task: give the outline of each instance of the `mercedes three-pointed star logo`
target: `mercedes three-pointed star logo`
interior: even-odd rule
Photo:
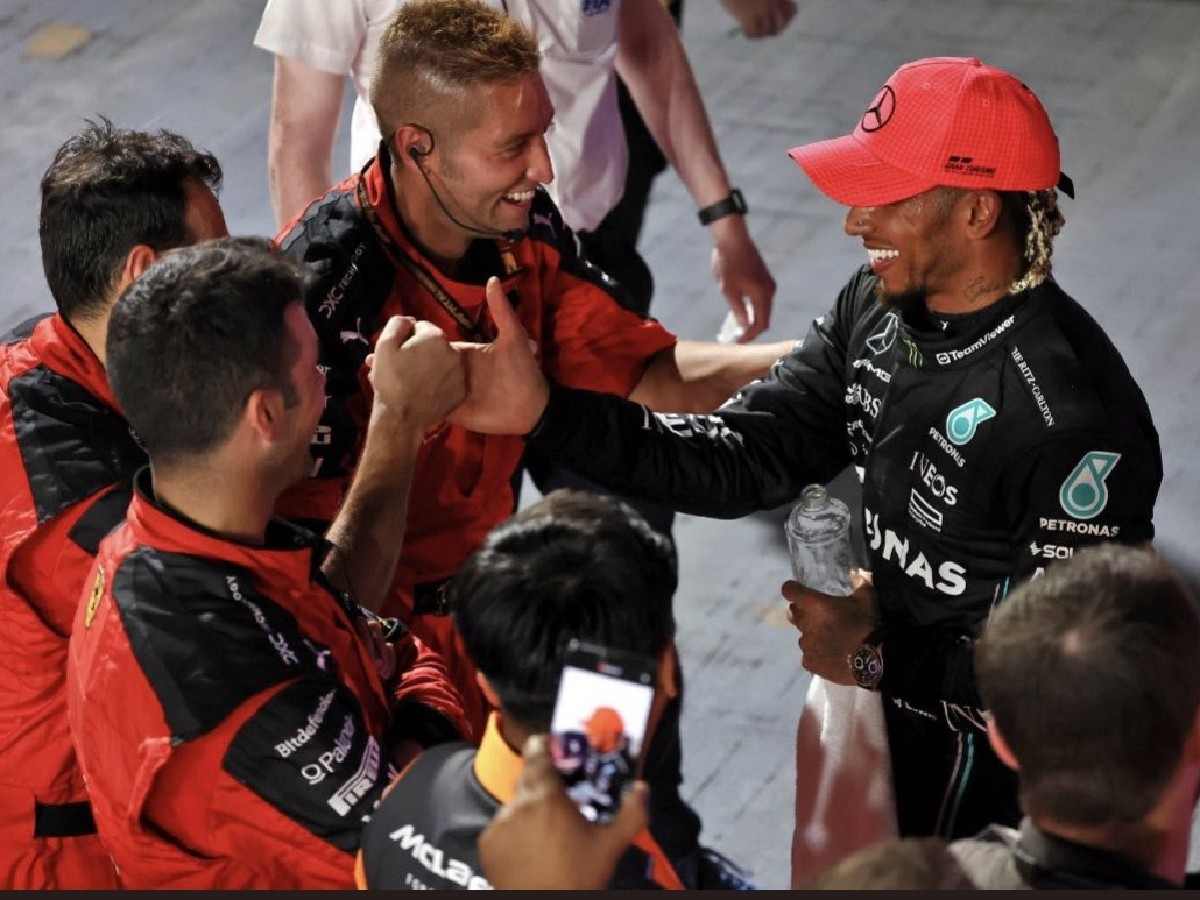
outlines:
[[[864,113],[861,122],[862,129],[867,132],[873,132],[880,129],[889,122],[895,112],[896,104],[896,96],[890,85],[885,84],[881,89],[871,104]]]

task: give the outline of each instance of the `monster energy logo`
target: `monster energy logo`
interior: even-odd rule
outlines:
[[[1086,453],[1061,486],[1059,495],[1060,505],[1067,514],[1077,519],[1085,520],[1094,518],[1107,507],[1108,493],[1105,482],[1121,457],[1119,453],[1103,451],[1091,451]]]
[[[981,398],[977,397],[962,404],[951,411],[946,418],[946,434],[950,441],[957,446],[963,446],[972,440],[975,435],[977,428],[982,422],[995,417],[996,413],[993,407]]]
[[[902,339],[908,364],[916,369],[924,366],[924,357],[920,350],[912,340],[905,334]]]

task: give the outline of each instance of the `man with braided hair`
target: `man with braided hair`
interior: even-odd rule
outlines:
[[[628,401],[544,382],[502,297],[492,304],[501,336],[489,353],[471,356],[469,408],[504,410],[479,426],[529,431],[532,445],[611,489],[660,501],[694,514],[733,518],[792,501],[809,482],[827,482],[850,464],[863,470],[863,516],[873,578],[848,599],[823,596],[790,582],[784,586],[807,669],[827,680],[883,693],[900,835],[956,837],[1018,818],[1016,783],[989,748],[974,674],[973,643],[990,611],[1021,580],[1097,541],[1145,542],[1153,536],[1152,511],[1163,473],[1158,439],[1144,396],[1102,328],[1050,276],[1052,240],[1063,224],[1055,187],[1072,190],[1059,170],[1058,140],[1036,95],[1011,75],[972,59],[938,58],[908,63],[888,78],[851,135],[793,149],[790,154],[822,191],[849,208],[844,230],[864,243],[868,258],[799,346],[712,416],[659,415]]]

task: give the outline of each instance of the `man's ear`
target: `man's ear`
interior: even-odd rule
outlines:
[[[1019,762],[1000,731],[993,716],[989,715],[987,719],[988,725],[988,734],[989,742],[997,756],[1006,766],[1014,771],[1020,771]]]
[[[966,218],[966,230],[969,237],[978,240],[989,237],[996,230],[1002,214],[1002,202],[998,192],[990,190],[971,191],[965,212]]]
[[[259,388],[251,392],[247,399],[242,416],[243,420],[261,443],[268,446],[273,445],[279,438],[283,429],[285,402],[281,391],[273,388]]]
[[[418,125],[410,124],[405,124],[398,127],[392,138],[391,149],[404,166],[416,166],[423,165],[426,158],[432,154],[434,147],[434,136],[429,130]]]
[[[128,253],[122,265],[118,279],[116,296],[119,297],[124,290],[144,273],[146,269],[158,259],[159,255],[157,251],[145,244],[135,244]]]

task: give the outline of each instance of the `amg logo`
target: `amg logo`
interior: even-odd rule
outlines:
[[[412,824],[407,824],[389,833],[389,838],[400,845],[402,851],[411,852],[412,857],[426,869],[439,877],[468,890],[491,890],[492,886],[481,875],[476,875],[468,864],[453,858],[448,858],[443,850],[437,847],[416,830]]]
[[[884,383],[890,383],[891,379],[891,374],[887,371],[876,365],[869,360],[864,358],[860,358],[853,361],[851,365],[855,369],[860,369],[864,368]]]
[[[1058,531],[1088,536],[1115,538],[1119,536],[1121,526],[1086,522],[1078,522],[1071,520],[1064,520],[1039,517],[1039,527],[1045,531]]]

